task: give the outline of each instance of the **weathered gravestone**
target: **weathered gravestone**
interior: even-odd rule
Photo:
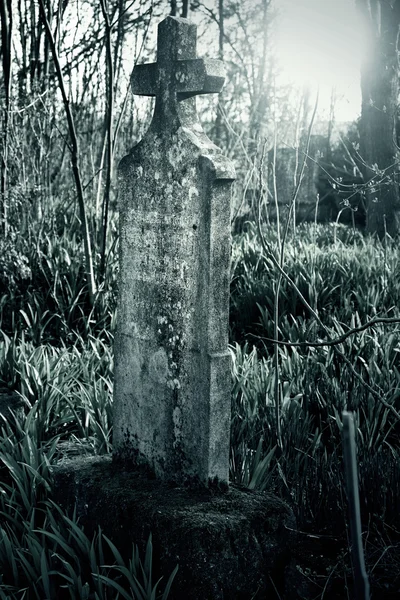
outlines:
[[[292,201],[295,185],[299,177],[304,159],[304,154],[299,148],[287,147],[280,147],[276,149],[274,160],[274,151],[273,147],[268,153],[268,186],[273,196],[269,201],[269,215],[273,220],[276,216],[276,204],[274,195],[275,189],[281,218],[286,218],[288,209]],[[295,203],[296,221],[315,221],[317,211],[317,220],[325,220],[325,207],[319,204],[317,196],[317,186],[320,169],[319,162],[326,152],[327,140],[323,135],[311,135],[302,179]]]
[[[159,574],[168,575],[178,563],[179,569],[170,598],[197,600],[240,600],[262,598],[276,586],[283,590],[283,574],[295,527],[293,513],[285,503],[273,496],[227,486],[228,481],[231,380],[227,349],[230,242],[230,187],[235,174],[230,163],[203,133],[196,116],[194,95],[219,91],[223,82],[223,67],[218,61],[196,59],[196,27],[185,19],[169,17],[159,25],[157,64],[136,66],[132,82],[134,93],[156,95],[154,119],[144,138],[121,163],[119,312],[115,349],[115,380],[113,457],[90,457],[64,461],[54,469],[54,499],[65,509],[74,509],[87,533],[96,531],[99,525],[125,558],[130,556],[133,541],[143,549],[151,531],[156,562],[153,566]]]
[[[115,345],[114,426],[113,444],[116,457],[148,464],[158,477],[184,483],[228,482],[230,421],[230,357],[228,351],[228,324],[230,268],[230,202],[234,168],[203,132],[197,117],[195,95],[220,92],[224,81],[224,70],[221,61],[196,58],[196,26],[188,21],[171,17],[161,23],[158,30],[158,55],[156,63],[136,66],[133,73],[132,87],[134,94],[156,97],[153,121],[144,138],[120,164],[120,261],[118,327]]]

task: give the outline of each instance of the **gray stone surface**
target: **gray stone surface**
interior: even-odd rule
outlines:
[[[196,53],[196,27],[185,19],[169,17],[159,24],[157,63],[135,67],[132,78],[133,94],[157,96],[154,117],[145,138],[120,162],[120,264],[118,322],[115,345],[114,424],[114,458],[149,465],[159,478],[190,484],[209,484],[213,479],[225,485],[228,481],[231,388],[228,343],[231,184],[235,176],[233,166],[203,132],[196,113],[195,95],[218,92],[224,83],[223,66],[219,61],[197,59]]]
[[[143,470],[129,468],[127,463],[114,465],[109,457],[91,457],[65,461],[54,469],[54,501],[72,514],[73,509],[89,538],[101,527],[104,534],[112,540],[127,562],[132,554],[132,543],[137,543],[143,555],[146,542],[151,531],[154,550],[154,581],[162,574],[164,583],[177,564],[179,569],[170,594],[170,600],[258,600],[276,597],[274,587],[283,595],[285,568],[289,561],[296,525],[292,510],[281,500],[265,493],[229,487],[229,492],[216,494],[205,488],[194,490],[174,486],[151,477]]]
[[[305,169],[295,205],[297,220],[304,220],[309,221],[315,219],[315,211],[318,206],[317,197],[317,185],[319,169],[318,162],[323,156],[326,150],[327,140],[322,135],[311,135]],[[304,158],[303,151],[297,151],[298,156],[296,158],[296,149],[291,147],[276,149],[275,167],[276,187],[279,208],[281,217],[285,218],[288,207],[291,203],[295,187],[294,178],[298,179]],[[274,173],[274,151],[272,148],[268,154],[268,183],[269,189],[274,195],[274,185],[273,181]],[[274,196],[269,201],[269,213],[273,218],[276,214],[276,210]]]

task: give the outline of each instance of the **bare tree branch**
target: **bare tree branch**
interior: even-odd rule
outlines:
[[[356,328],[351,329],[342,335],[332,339],[318,342],[291,342],[274,339],[250,333],[248,334],[252,336],[272,343],[290,347],[299,347],[303,348],[312,347],[325,347],[334,346],[342,343],[350,337],[366,330],[378,324],[400,324],[400,318],[378,317],[372,319],[366,323]]]

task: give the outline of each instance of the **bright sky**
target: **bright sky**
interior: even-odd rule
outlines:
[[[366,45],[360,18],[357,16],[353,0],[275,0],[275,5],[281,13],[276,22],[275,34],[278,61],[282,71],[281,75],[283,80],[290,80],[300,86],[310,84],[314,90],[319,85],[320,93],[319,108],[328,113],[329,109],[332,87],[336,88],[336,99],[335,117],[336,121],[347,121],[355,119],[359,115],[361,107],[360,78],[360,64]]]

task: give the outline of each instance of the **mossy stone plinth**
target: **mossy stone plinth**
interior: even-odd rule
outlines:
[[[226,493],[204,489],[197,490],[174,487],[170,484],[158,481],[145,472],[113,462],[110,457],[83,457],[65,461],[54,468],[54,487],[55,501],[69,512],[75,507],[88,536],[101,526],[102,530],[117,546],[126,559],[130,556],[133,542],[143,551],[150,532],[152,532],[156,572],[168,576],[178,563],[179,567],[170,598],[193,600],[237,600],[266,598],[271,590],[271,578],[279,589],[293,539],[295,520],[291,509],[281,500],[268,494],[230,487]]]

